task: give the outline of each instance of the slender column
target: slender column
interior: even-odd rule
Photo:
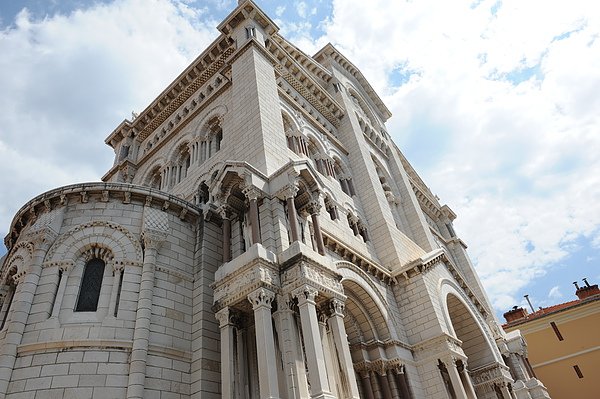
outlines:
[[[330,397],[330,395],[323,349],[319,329],[319,325],[317,316],[315,299],[318,293],[317,290],[307,285],[295,291],[293,295],[298,299],[298,303],[306,354],[311,390],[311,398],[319,398]]]
[[[109,316],[115,316],[115,312],[117,304],[117,299],[119,288],[120,279],[123,272],[123,265],[113,265],[113,280],[110,299],[109,304]],[[63,278],[64,281],[64,275]]]
[[[334,339],[334,343],[336,348],[340,366],[343,384],[346,390],[343,397],[359,399],[359,394],[355,374],[345,328],[344,321],[343,323],[345,305],[341,300],[334,298],[329,303],[330,316],[328,322]]]
[[[274,293],[264,288],[260,288],[248,295],[248,299],[251,303],[254,311],[258,366],[260,395],[261,399],[279,398],[279,390],[277,376],[277,371],[275,355],[274,338],[272,327],[271,309],[271,305],[274,298]]]
[[[380,383],[379,382],[378,374],[373,370],[370,371],[371,375],[371,382],[373,389],[374,394],[377,399],[379,399],[383,398],[383,395]]]
[[[291,185],[286,187],[283,193],[286,199],[287,205],[288,216],[292,238],[292,242],[295,242],[299,240],[299,228],[298,224],[296,208],[295,207],[294,198],[298,190],[297,186]]]
[[[237,398],[245,398],[249,397],[248,388],[247,376],[248,370],[248,363],[246,351],[246,331],[238,325],[237,332],[237,366],[236,370],[237,380],[237,389],[236,393]],[[238,323],[242,323],[239,320]]]
[[[382,365],[378,371],[377,369],[377,375],[380,383],[383,399],[392,399],[392,394],[390,385],[388,379],[385,367],[385,365]]]
[[[47,250],[49,246],[55,237],[53,233],[45,231],[38,232],[35,238],[34,251],[32,256],[30,265],[24,265],[25,270],[19,270],[15,280],[17,284],[14,295],[12,300],[10,320],[7,320],[6,333],[3,344],[0,348],[0,398],[5,398],[15,363],[17,354],[17,348],[21,344],[22,338],[32,306],[33,300],[39,281],[42,269],[42,263]]]
[[[350,195],[350,193],[348,185],[346,178],[340,178],[339,181],[342,188],[342,191],[349,195]]]
[[[447,368],[448,373],[457,399],[468,399],[468,398],[463,385],[457,368],[454,359],[450,358],[448,361],[449,366]]]
[[[234,353],[234,326],[232,322],[232,313],[228,307],[227,307],[217,312],[215,316],[219,322],[220,332],[221,366],[221,397],[224,399],[234,399],[236,394],[234,389],[235,379],[235,369],[234,362],[235,358]]]
[[[258,201],[258,197],[260,192],[257,188],[253,187],[248,187],[243,190],[244,194],[249,200],[249,213],[251,224],[252,244],[261,243],[259,224]]]
[[[278,333],[280,350],[283,356],[283,365],[285,374],[287,377],[287,398],[305,398],[309,397],[308,388],[304,363],[302,357],[302,349],[299,340],[299,336],[294,318],[294,312],[291,308],[291,302],[289,296],[287,295],[279,295],[277,299],[277,310],[273,315],[275,321],[275,325]]]
[[[229,262],[231,259],[231,219],[230,221],[231,213],[231,209],[226,205],[224,205],[219,208],[219,212],[222,218],[222,229],[223,235],[222,237],[223,263]]]
[[[325,255],[325,248],[322,233],[320,228],[320,224],[318,219],[319,213],[321,206],[317,201],[312,201],[309,205],[308,209],[311,216],[312,221],[313,225],[315,239],[318,251],[320,255]]]
[[[144,388],[150,331],[156,259],[159,247],[166,237],[166,234],[152,233],[144,230],[142,238],[145,246],[144,255],[144,260],[141,278],[133,341],[130,362],[129,375],[127,393],[127,399],[131,399],[135,398],[140,399],[144,399]]]
[[[407,382],[408,381],[406,373],[405,366],[402,366],[396,370],[397,374],[396,378],[397,376],[398,385],[401,395],[402,399],[410,399],[412,398]]]
[[[395,373],[393,370],[389,370],[386,374],[387,376],[389,385],[391,390],[392,396],[393,399],[401,399],[400,394],[399,387],[398,387],[396,378]]]
[[[509,364],[508,365],[513,371],[515,374],[517,380],[520,380],[525,381],[529,378],[527,378],[525,370],[523,364],[516,353],[509,353],[508,360]]]
[[[70,264],[67,266],[61,266],[62,274],[56,294],[56,297],[54,301],[53,307],[51,311],[51,318],[58,318],[62,304],[63,299],[67,281],[69,276],[70,271],[74,265]]]
[[[504,398],[505,399],[513,399],[513,397],[506,383],[502,383],[500,386],[501,391]]]
[[[364,371],[361,375],[361,379],[363,387],[363,390],[366,396],[366,399],[375,399],[373,390],[369,371]]]
[[[457,363],[457,367],[468,399],[477,399],[477,397],[468,372],[464,362]],[[510,399],[510,396],[507,398]]]

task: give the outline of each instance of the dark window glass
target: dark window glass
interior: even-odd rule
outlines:
[[[75,311],[82,312],[96,311],[98,304],[105,266],[105,262],[100,259],[95,258],[87,262],[85,266],[81,283],[79,295]]]

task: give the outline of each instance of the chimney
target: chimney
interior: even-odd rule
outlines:
[[[597,284],[591,285],[588,283],[587,278],[584,278],[583,281],[585,285],[585,286],[580,287],[576,285],[577,289],[576,294],[579,299],[579,300],[583,300],[589,297],[600,294],[600,290]]]
[[[514,306],[511,310],[507,312],[503,315],[507,322],[507,323],[511,323],[525,318],[528,314],[528,312],[524,309],[520,307],[516,306]]]

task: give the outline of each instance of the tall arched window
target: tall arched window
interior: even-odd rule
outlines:
[[[0,330],[4,329],[5,326],[8,319],[8,316],[11,309],[12,303],[16,289],[16,284],[13,278],[17,272],[16,267],[10,271],[6,280],[6,291],[4,296],[4,300],[0,312],[0,320],[1,318]]]
[[[98,258],[93,258],[87,262],[84,268],[79,294],[75,310],[77,312],[93,312],[97,310],[103,278],[105,266],[105,262]]]

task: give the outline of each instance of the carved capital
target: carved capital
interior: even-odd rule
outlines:
[[[282,198],[286,200],[290,198],[292,198],[293,199],[296,195],[299,189],[297,185],[295,184],[289,184],[281,189],[278,193],[278,197]]]
[[[297,298],[299,305],[301,305],[307,302],[310,303],[315,304],[315,299],[318,295],[318,290],[308,285],[306,285],[297,289],[292,293],[293,297]]]
[[[272,302],[276,295],[271,291],[267,289],[263,288],[259,288],[248,295],[248,299],[252,305],[254,310],[258,309],[262,307],[266,307],[271,308]]]
[[[167,234],[164,232],[153,230],[147,229],[142,232],[142,239],[144,246],[146,250],[153,250],[157,251],[165,240],[167,239]]]
[[[247,186],[249,187],[245,187],[242,191],[248,200],[253,201],[251,200],[256,200],[260,197],[262,192],[257,187],[253,186]]]
[[[223,220],[224,219],[231,219],[231,217],[233,213],[233,209],[229,205],[225,204],[218,207],[217,211]]]
[[[329,301],[328,305],[330,314],[332,316],[344,317],[345,306],[344,302],[339,299],[335,298],[334,298]]]
[[[227,326],[236,326],[238,321],[238,314],[229,307],[226,307],[215,313],[215,317],[219,322],[219,328],[223,328]]]
[[[309,214],[313,215],[314,214],[318,215],[322,206],[318,200],[311,200],[306,206],[306,210],[307,210]]]

